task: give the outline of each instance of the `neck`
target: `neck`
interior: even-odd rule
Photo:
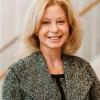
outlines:
[[[63,70],[64,66],[61,58],[61,51],[63,50],[59,49],[52,49],[44,48],[45,47],[41,48],[40,49],[47,63],[48,67],[48,69],[49,73],[54,74],[60,74],[64,73],[64,68]]]
[[[44,48],[40,48],[41,51],[46,60],[46,61],[50,61],[53,62],[61,60],[61,49],[50,49]]]

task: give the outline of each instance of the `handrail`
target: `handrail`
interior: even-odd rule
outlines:
[[[100,3],[100,0],[96,0],[92,2],[85,7],[79,12],[79,16],[82,16],[86,13],[96,5],[99,3]]]
[[[5,70],[1,70],[0,68],[0,79],[1,81],[4,77],[7,71]]]
[[[19,36],[14,37],[12,40],[9,40],[11,41],[6,44],[1,48],[0,49],[0,54],[2,52],[7,48],[17,41],[19,38]]]

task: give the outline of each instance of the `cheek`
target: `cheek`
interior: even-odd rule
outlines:
[[[69,27],[68,26],[64,26],[62,29],[63,33],[68,35],[69,33]]]
[[[39,33],[44,33],[48,32],[49,28],[48,30],[48,27],[41,27],[39,31]]]
[[[45,36],[48,32],[48,29],[44,27],[43,27],[39,30],[38,35],[39,39],[40,38]]]

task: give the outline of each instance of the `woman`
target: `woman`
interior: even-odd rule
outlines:
[[[25,42],[30,52],[32,52],[31,54],[26,57],[21,59],[15,63],[10,67],[6,78],[4,82],[2,96],[3,100],[100,100],[100,84],[93,70],[88,62],[81,58],[73,55],[78,49],[80,46],[82,34],[82,32],[75,13],[69,0],[37,0],[36,4],[30,6],[30,9],[28,15],[28,19],[26,25],[24,37]]]

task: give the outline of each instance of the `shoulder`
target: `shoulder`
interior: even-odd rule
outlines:
[[[27,70],[31,68],[29,67],[34,67],[36,62],[38,58],[38,55],[40,54],[36,53],[31,53],[31,54],[24,58],[20,59],[14,63],[8,68],[8,72],[7,73],[11,72],[10,73],[12,72],[13,73],[17,76],[20,77],[22,77],[23,73]]]
[[[76,70],[77,71],[84,74],[89,74],[87,75],[93,76],[95,73],[92,67],[88,61],[81,57],[72,55],[68,55],[64,54],[64,58],[66,62],[71,68]]]
[[[18,60],[10,66],[10,68],[15,69],[22,69],[22,70],[26,68],[24,67],[31,63],[36,61],[37,57],[38,57],[38,53],[36,51],[35,53],[31,53],[31,54],[25,57]],[[21,68],[21,66],[22,66],[22,67]]]
[[[65,60],[66,60],[70,63],[83,64],[81,65],[87,64],[85,65],[91,66],[89,62],[85,59],[81,57],[72,55],[68,55],[64,54],[63,56]]]

